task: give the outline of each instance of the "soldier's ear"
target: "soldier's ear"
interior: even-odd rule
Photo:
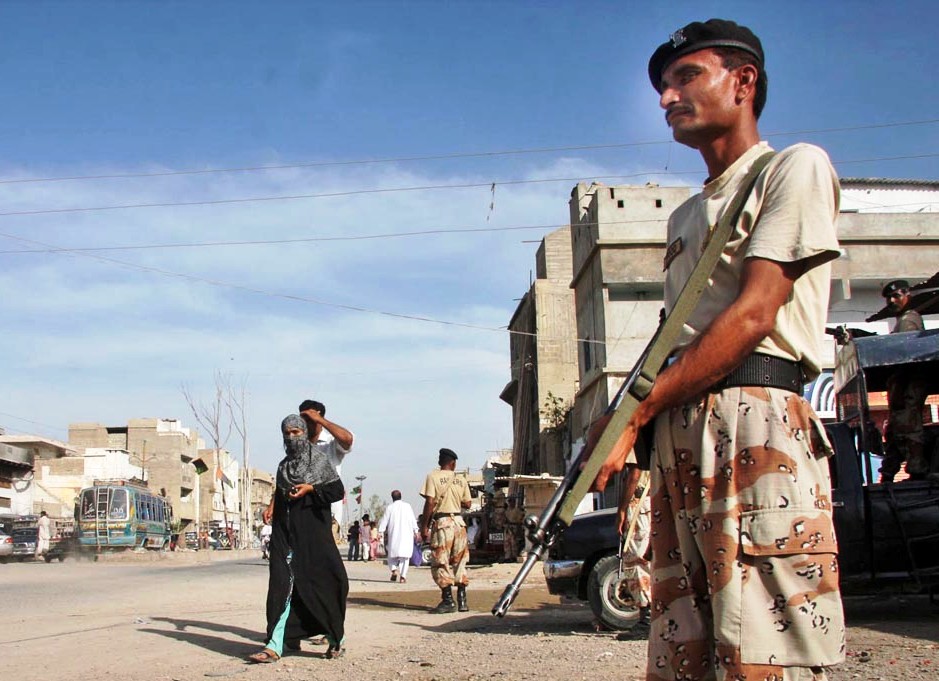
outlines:
[[[737,80],[737,89],[735,98],[736,104],[742,104],[748,100],[752,101],[755,96],[756,90],[756,86],[759,75],[757,67],[752,64],[745,64],[735,69],[735,76]]]

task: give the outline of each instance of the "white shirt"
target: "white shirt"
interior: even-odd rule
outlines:
[[[388,558],[403,558],[411,556],[414,546],[414,536],[418,529],[416,518],[411,505],[401,500],[396,500],[388,507],[378,526],[379,532],[385,534],[385,543],[387,550]]]
[[[42,516],[38,521],[38,538],[41,539],[47,540],[51,539],[51,520],[46,516]]]

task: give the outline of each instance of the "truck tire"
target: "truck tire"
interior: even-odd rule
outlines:
[[[433,552],[432,548],[428,545],[424,545],[421,549],[421,553],[423,565],[430,565],[432,561],[433,556]]]
[[[638,616],[638,610],[625,588],[625,583],[617,579],[619,556],[611,555],[602,558],[594,565],[588,577],[587,592],[588,600],[593,614],[603,625],[612,630],[626,630],[633,626]]]

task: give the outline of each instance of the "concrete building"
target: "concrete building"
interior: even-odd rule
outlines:
[[[240,533],[241,525],[240,511],[241,505],[238,481],[241,475],[239,462],[226,449],[199,449],[198,459],[206,470],[198,475],[199,493],[199,514],[200,524],[213,528],[228,528]]]
[[[536,254],[536,278],[520,301],[509,324],[510,336],[511,379],[499,396],[513,409],[513,449],[511,470],[513,474],[564,474],[564,443],[567,433],[567,414],[572,404],[578,376],[574,297],[570,285],[572,266],[570,226],[552,231],[543,239]]]
[[[573,189],[569,204],[572,234],[573,274],[571,286],[574,290],[579,348],[579,389],[575,397],[571,431],[575,438],[583,435],[590,423],[602,413],[639,356],[657,327],[663,299],[664,272],[663,267],[667,217],[693,193],[689,187],[643,187],[592,185],[580,183]]]
[[[264,471],[254,468],[248,468],[250,496],[250,516],[252,520],[251,529],[256,537],[262,523],[262,513],[269,503],[274,493],[274,476]]]
[[[181,523],[181,531],[192,530],[197,520],[198,501],[195,468],[192,463],[203,445],[196,430],[184,427],[178,419],[143,418],[129,420],[125,426],[107,426],[97,423],[75,423],[69,425],[69,442],[72,447],[83,450],[87,448],[103,448],[123,450],[129,453],[131,462],[145,471],[150,488],[157,492],[163,491],[173,506],[175,516]]]
[[[53,490],[47,489],[42,483],[40,474],[43,466],[47,466],[60,459],[76,456],[76,450],[68,444],[54,439],[33,435],[1,435],[0,440],[0,451],[5,444],[13,448],[9,453],[9,459],[19,459],[21,463],[30,462],[28,471],[25,466],[9,467],[15,461],[8,461],[6,466],[11,476],[18,475],[17,479],[11,479],[9,488],[4,489],[10,489],[11,509],[14,497],[21,514],[39,513],[44,510],[52,517],[71,518],[74,510],[74,496],[61,497]]]
[[[0,516],[9,516],[24,515],[32,513],[32,480],[34,476],[33,467],[33,455],[27,448],[16,445],[0,442]]]
[[[80,456],[70,456],[41,460],[35,464],[35,480],[37,488],[61,503],[62,511],[56,514],[60,517],[71,517],[80,491],[84,488],[92,485],[95,480],[121,479],[126,480],[144,480],[144,469],[131,463],[131,454],[124,450],[101,448],[86,448]],[[51,508],[44,508],[48,512],[52,514]]]

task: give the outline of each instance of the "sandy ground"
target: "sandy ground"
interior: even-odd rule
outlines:
[[[322,659],[324,647],[304,643],[304,649],[274,665],[245,665],[242,658],[260,648],[267,568],[256,554],[219,553],[92,564],[75,562],[0,565],[0,677],[30,681],[53,679],[178,680],[235,677],[264,680],[443,679],[640,679],[645,662],[645,643],[616,641],[612,633],[595,631],[589,609],[580,603],[562,603],[547,593],[537,567],[509,615],[500,621],[488,612],[517,567],[500,565],[473,568],[469,613],[430,616],[426,610],[439,599],[426,568],[412,568],[407,585],[390,583],[386,567],[375,562],[347,564],[350,580],[346,657],[336,660]],[[932,679],[939,664],[939,609],[921,597],[902,599],[851,598],[847,605],[851,623],[848,662],[830,673],[831,679]]]

